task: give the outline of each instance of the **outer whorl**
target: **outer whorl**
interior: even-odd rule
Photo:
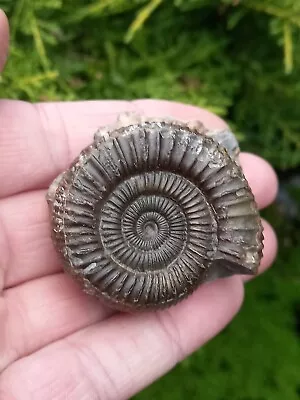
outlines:
[[[255,274],[262,255],[262,229],[258,212],[252,193],[240,168],[224,147],[211,136],[182,124],[151,121],[119,128],[107,135],[97,137],[92,145],[85,149],[68,170],[58,177],[49,189],[48,200],[52,214],[53,236],[57,248],[63,255],[66,270],[78,279],[88,293],[106,299],[111,305],[123,310],[162,308],[173,304],[186,297],[203,282],[219,277],[237,274]]]

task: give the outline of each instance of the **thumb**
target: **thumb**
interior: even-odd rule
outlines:
[[[7,58],[9,45],[9,26],[7,18],[4,12],[0,9],[0,73],[1,73],[5,64]]]

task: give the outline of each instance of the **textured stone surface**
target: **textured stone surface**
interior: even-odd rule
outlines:
[[[233,158],[238,152],[235,140],[205,130],[202,125],[198,130],[183,123],[155,121],[134,120],[135,125],[129,125],[130,119],[123,123],[121,118],[116,130],[103,129],[97,133],[93,144],[83,151],[70,168],[56,179],[49,190],[48,197],[52,219],[54,243],[64,258],[65,269],[78,279],[86,292],[105,299],[112,305],[123,310],[162,308],[173,304],[186,297],[203,282],[234,274],[255,274],[262,255],[262,229],[258,212],[252,193],[240,168]],[[228,150],[217,142],[219,137]]]

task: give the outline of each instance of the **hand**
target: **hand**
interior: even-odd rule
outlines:
[[[165,311],[134,315],[116,313],[82,292],[74,281],[62,272],[62,265],[51,243],[48,210],[45,198],[46,189],[53,178],[66,168],[84,146],[91,142],[94,131],[101,125],[113,122],[117,114],[124,111],[140,110],[150,115],[171,115],[180,119],[200,119],[209,128],[222,128],[226,126],[221,119],[205,110],[172,102],[151,100],[123,101],[103,101],[32,104],[17,101],[1,100],[0,105],[0,250],[1,258],[0,281],[0,399],[5,400],[84,400],[127,399],[163,374],[222,330],[231,320],[238,311],[243,301],[244,277],[236,276],[204,285],[186,300]],[[277,190],[277,180],[274,172],[267,162],[254,155],[243,153],[240,158],[242,167],[255,195],[259,207],[263,208],[273,201]],[[276,253],[276,239],[271,226],[264,221],[265,247],[260,273],[270,266]],[[0,12],[0,62],[3,67],[7,47],[8,27],[4,14]]]

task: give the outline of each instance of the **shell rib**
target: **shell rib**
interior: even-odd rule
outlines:
[[[86,292],[106,300],[113,306],[121,310],[156,309],[173,305],[193,292],[201,283],[221,277],[237,274],[256,274],[262,254],[262,227],[253,195],[241,170],[234,158],[236,147],[231,155],[216,137],[201,126],[196,127],[174,121],[143,121],[111,130],[107,129],[97,132],[93,144],[84,150],[70,168],[55,180],[48,192],[48,200],[52,216],[53,236],[56,248],[61,252],[65,262],[65,270],[78,279]]]

